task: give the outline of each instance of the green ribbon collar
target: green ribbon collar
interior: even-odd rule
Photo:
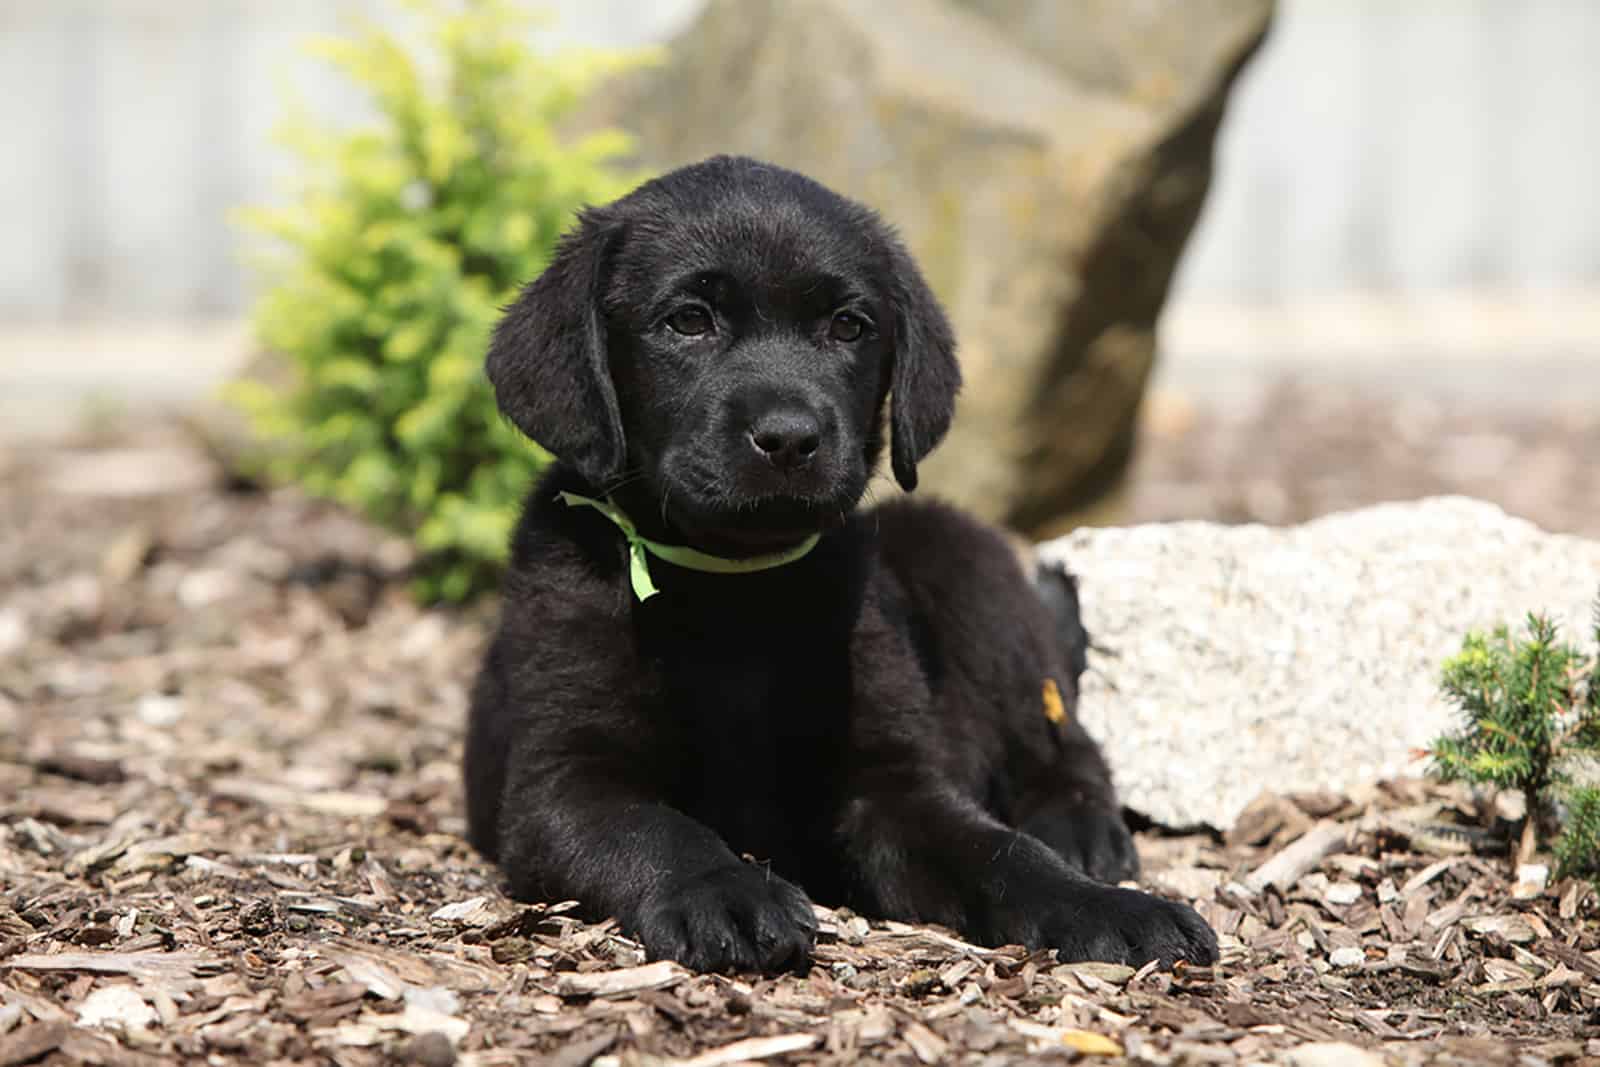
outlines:
[[[567,505],[591,507],[609,519],[622,533],[629,547],[630,577],[633,591],[641,603],[659,592],[652,579],[648,565],[648,554],[677,566],[706,573],[743,574],[776,568],[797,561],[810,553],[820,540],[820,534],[812,534],[791,548],[778,552],[744,558],[719,557],[687,546],[662,544],[642,536],[628,516],[609,499],[603,501],[564,491],[557,494]]]

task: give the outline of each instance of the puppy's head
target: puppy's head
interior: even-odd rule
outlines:
[[[881,410],[890,403],[892,471],[905,489],[916,486],[918,462],[943,438],[960,382],[949,323],[902,244],[873,212],[796,173],[746,159],[719,157],[659,177],[606,207],[586,210],[543,274],[526,288],[496,330],[486,366],[501,409],[520,429],[572,466],[601,492],[625,485],[630,499],[643,497],[687,540],[736,551],[758,551],[797,540],[844,516],[862,497],[882,449]]]

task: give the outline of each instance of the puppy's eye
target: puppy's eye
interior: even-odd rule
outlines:
[[[853,342],[860,339],[865,334],[867,327],[867,323],[862,317],[850,312],[840,312],[833,317],[830,327],[830,335],[833,339],[844,342]]]
[[[711,329],[713,324],[711,316],[706,309],[696,306],[686,306],[675,311],[667,317],[666,323],[674,332],[691,337],[703,335]]]

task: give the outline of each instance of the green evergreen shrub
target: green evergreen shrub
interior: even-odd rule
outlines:
[[[1442,690],[1463,714],[1460,731],[1437,738],[1430,751],[1434,772],[1445,779],[1523,791],[1527,804],[1526,836],[1537,836],[1543,828],[1563,825],[1553,847],[1559,874],[1600,875],[1600,785],[1576,781],[1571,769],[1583,760],[1600,761],[1600,599],[1596,600],[1593,625],[1594,651],[1587,653],[1560,640],[1557,626],[1543,615],[1529,615],[1524,636],[1515,637],[1502,625],[1490,635],[1470,633],[1460,653],[1444,663]]]
[[[287,204],[245,212],[244,224],[271,243],[259,264],[267,284],[253,315],[260,343],[289,362],[295,380],[286,390],[242,382],[231,393],[270,446],[263,463],[269,479],[294,483],[413,536],[422,553],[418,589],[425,599],[461,600],[487,585],[502,561],[521,497],[549,457],[500,419],[481,367],[492,325],[519,285],[538,275],[577,208],[614,199],[633,183],[614,166],[630,142],[614,129],[568,139],[558,129],[600,78],[642,61],[644,55],[566,51],[547,55],[535,45],[536,21],[513,0],[412,0],[398,31],[362,23],[351,36],[313,41],[312,48],[370,101],[373,120],[350,128],[330,126],[293,107],[280,135],[302,167]]]

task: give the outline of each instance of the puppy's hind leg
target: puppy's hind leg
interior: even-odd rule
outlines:
[[[1036,562],[1032,572],[1032,580],[1036,591],[1049,611],[1054,627],[1055,639],[1070,677],[1070,686],[1073,693],[1077,692],[1081,676],[1086,669],[1090,639],[1083,622],[1076,578],[1063,564],[1041,560]]]
[[[1133,840],[1114,797],[1101,796],[1085,788],[1089,783],[1074,779],[1071,768],[1063,768],[1062,780],[1053,786],[1041,788],[1035,796],[1025,797],[1018,809],[1026,813],[1019,821],[1017,828],[1047,844],[1076,870],[1098,881],[1112,884],[1137,878],[1140,864]],[[1098,753],[1091,750],[1090,754],[1097,759]]]
[[[1193,909],[1140,892],[1098,884],[1067,863],[1059,851],[998,821],[938,781],[917,782],[893,773],[871,783],[847,807],[841,835],[864,909],[893,918],[944,923],[987,945],[1017,944],[1058,950],[1063,961],[1096,960],[1139,966],[1153,959],[1168,967],[1180,959],[1202,965],[1216,961],[1216,936]]]
[[[1078,871],[1103,882],[1120,882],[1138,876],[1139,860],[1130,834],[1124,822],[1108,768],[1099,748],[1077,719],[1079,684],[1087,665],[1089,638],[1082,620],[1076,579],[1062,564],[1039,561],[1033,571],[1033,585],[1051,614],[1054,638],[1066,676],[1060,679],[1053,698],[1046,693],[1046,707],[1055,735],[1055,763],[1033,781],[1018,804],[1019,828],[1047,843]]]

